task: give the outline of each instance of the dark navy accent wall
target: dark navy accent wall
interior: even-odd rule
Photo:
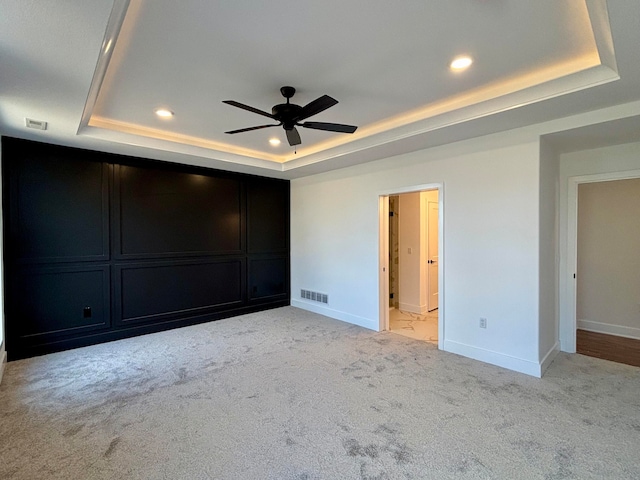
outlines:
[[[289,181],[285,181],[64,147],[4,137],[2,141],[5,281],[6,347],[9,360],[192,324],[289,304]]]

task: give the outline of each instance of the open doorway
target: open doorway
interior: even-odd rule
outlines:
[[[443,316],[441,282],[442,269],[441,260],[442,219],[441,208],[442,202],[440,185],[431,187],[381,196],[380,242],[381,250],[381,298],[385,298],[384,307],[381,300],[381,329],[435,344],[443,348],[444,321]]]
[[[637,296],[628,296],[629,289],[640,286],[640,276],[634,281],[622,280],[622,288],[620,279],[628,275],[623,270],[628,268],[630,264],[628,249],[613,245],[612,241],[634,240],[639,235],[634,235],[628,230],[636,219],[635,210],[632,215],[622,213],[619,209],[627,207],[628,199],[621,200],[617,197],[624,190],[618,190],[618,181],[640,179],[640,170],[617,171],[569,177],[567,184],[566,213],[566,225],[564,238],[565,258],[564,265],[561,258],[561,271],[559,296],[560,302],[560,335],[562,350],[571,353],[576,353],[578,331],[599,336],[598,342],[610,352],[622,353],[629,346],[618,344],[610,348],[602,344],[600,334],[613,336],[617,344],[622,338],[624,343],[640,341],[640,324],[623,325],[621,321],[626,315],[617,313],[619,308],[626,308],[628,313],[635,310],[636,323],[640,312]],[[578,192],[581,186],[595,183],[612,187],[612,191],[591,199],[591,207],[584,203],[586,190],[582,189],[580,205],[578,209]],[[622,217],[623,223],[616,226],[606,225],[588,226],[591,208],[604,209],[605,215],[598,215],[608,221],[619,221]],[[593,247],[583,242],[591,242],[584,235],[584,227],[598,234],[605,233],[606,245],[598,245],[597,255],[589,254]],[[599,314],[587,303],[591,301],[589,292],[595,289],[597,293],[593,298],[601,298],[606,294],[608,305],[603,305],[605,314]],[[605,289],[588,284],[594,281],[605,281]],[[578,230],[579,210],[583,216],[580,236]],[[579,239],[582,244],[580,256],[581,269],[579,268],[578,249]],[[614,281],[606,280],[607,272],[614,273]],[[623,254],[622,271],[619,260],[615,258],[619,253]],[[578,286],[580,282],[580,306],[578,306]],[[584,344],[580,350],[585,354],[584,348],[593,348]],[[637,248],[633,249],[637,261]],[[561,242],[564,237],[560,231]],[[609,238],[609,231],[614,234]]]
[[[576,297],[576,352],[583,354],[640,367],[640,303],[638,295],[640,288],[640,222],[637,213],[640,209],[640,178],[625,179],[583,183],[578,185]]]

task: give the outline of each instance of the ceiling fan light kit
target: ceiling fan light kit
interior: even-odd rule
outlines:
[[[304,106],[289,103],[296,91],[294,87],[284,86],[279,90],[287,102],[273,106],[271,113],[231,100],[226,100],[222,102],[272,119],[280,123],[274,124],[267,124],[224,132],[228,134],[234,134],[281,125],[284,129],[290,146],[301,145],[301,138],[295,126],[319,130],[342,133],[354,133],[358,127],[350,125],[322,122],[300,122],[325,110],[337,104],[339,102],[326,94],[322,96]]]

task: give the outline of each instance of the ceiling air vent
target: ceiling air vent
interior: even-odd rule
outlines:
[[[42,130],[46,130],[47,128],[47,122],[43,121],[33,120],[34,119],[25,118],[25,121],[26,127],[36,129]]]

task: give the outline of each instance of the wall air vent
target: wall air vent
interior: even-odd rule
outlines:
[[[328,304],[328,295],[317,292],[301,289],[301,298],[318,302]]]
[[[43,121],[34,120],[34,119],[25,118],[25,121],[26,127],[36,129],[42,130],[46,130],[47,128],[47,122]]]

